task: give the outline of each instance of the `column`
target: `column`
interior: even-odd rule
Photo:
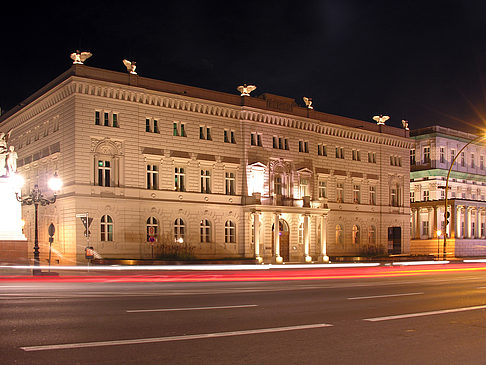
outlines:
[[[418,208],[417,211],[417,215],[416,224],[417,222],[416,231],[416,239],[421,239],[421,228],[422,230],[421,223],[421,219],[420,208]]]
[[[411,230],[410,235],[411,239],[415,239],[416,237],[416,209],[411,209]]]
[[[454,238],[455,240],[457,233],[456,226],[457,212],[455,207],[451,205],[450,207],[450,211],[451,215],[449,219],[448,232],[450,238]]]
[[[428,237],[429,239],[434,237],[434,231],[436,231],[436,224],[435,219],[434,208],[429,208],[428,211],[428,216],[429,228]]]
[[[304,233],[303,231],[304,239],[304,248],[305,262],[311,262],[312,260],[311,256],[309,254],[310,242],[309,237],[310,239],[309,230],[309,221],[310,219],[309,214],[304,214]]]
[[[329,262],[329,258],[327,255],[327,226],[328,216],[326,215],[322,215],[321,218],[321,229],[320,233],[321,249],[321,253],[320,258],[322,262],[326,262],[327,263]]]
[[[274,262],[277,263],[282,263],[283,259],[280,255],[280,246],[279,237],[280,239],[279,223],[280,213],[275,213],[274,216],[274,251],[275,249],[274,256]]]
[[[475,238],[480,238],[481,236],[480,232],[481,226],[480,227],[481,221],[481,213],[479,207],[476,207],[476,225],[475,234]]]
[[[254,221],[253,227],[254,233],[253,231],[254,238],[255,254],[255,258],[259,264],[263,262],[263,258],[261,257],[260,250],[260,212],[257,211],[253,213]]]
[[[456,215],[456,238],[463,238],[462,235],[461,229],[462,225],[461,218],[462,220],[462,210],[460,206],[457,206],[456,209],[457,214]]]
[[[464,210],[464,223],[465,227],[464,238],[470,238],[470,231],[469,227],[470,223],[469,211],[469,207],[465,205]]]
[[[438,226],[438,208],[439,207],[435,206],[433,208],[433,228],[432,236],[433,238],[437,238],[437,231],[439,227]]]

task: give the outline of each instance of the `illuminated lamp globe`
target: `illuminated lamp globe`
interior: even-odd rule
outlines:
[[[56,172],[53,177],[48,181],[48,185],[51,190],[55,192],[59,191],[61,189],[62,185],[62,181],[58,176]]]
[[[17,174],[12,174],[10,177],[10,179],[12,186],[18,189],[22,188],[24,184],[24,179],[21,175]]]

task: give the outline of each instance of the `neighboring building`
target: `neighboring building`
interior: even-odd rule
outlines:
[[[267,262],[324,260],[327,256],[348,256],[381,251],[398,254],[409,252],[409,154],[411,143],[406,130],[322,113],[297,105],[293,99],[269,94],[252,97],[228,94],[74,64],[70,69],[12,110],[0,117],[0,130],[5,131],[12,129],[10,143],[17,147],[19,172],[25,177],[24,195],[37,183],[47,196],[46,179],[56,171],[65,182],[56,204],[41,208],[39,216],[41,259],[44,264],[48,249],[47,225],[52,221],[57,227],[53,245],[53,264],[86,263],[84,252],[87,242],[81,221],[75,214],[88,213],[93,220],[89,243],[101,258],[152,258],[152,249],[163,244],[190,244],[198,258],[261,258]],[[33,236],[33,207],[24,207],[25,234],[31,241]]]
[[[472,134],[438,126],[430,127],[411,131],[410,136],[416,141],[410,152],[410,159],[411,171],[410,177],[411,221],[411,254],[430,254],[442,256],[443,248],[444,215],[446,178],[451,163],[464,146],[479,136]],[[464,149],[457,158],[449,178],[448,209],[451,215],[447,231],[447,255],[456,257],[479,256],[486,254],[486,232],[485,228],[486,218],[486,145],[481,142],[471,144]],[[441,230],[441,235],[437,237],[437,230]]]

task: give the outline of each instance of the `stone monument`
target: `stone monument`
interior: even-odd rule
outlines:
[[[28,264],[28,254],[27,241],[22,231],[23,227],[21,204],[16,198],[16,192],[20,195],[21,183],[21,178],[16,174],[17,158],[17,154],[13,146],[8,146],[8,139],[10,132],[6,134],[0,131],[0,201],[2,205],[0,212],[0,263],[7,264]]]

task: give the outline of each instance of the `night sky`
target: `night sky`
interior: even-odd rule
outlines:
[[[401,126],[401,119],[407,119],[413,129],[435,124],[473,132],[478,128],[486,127],[486,107],[486,1],[379,1],[367,0],[303,1],[206,1],[200,0],[151,3],[98,1],[92,5],[88,2],[64,2],[61,7],[50,5],[25,5],[3,9],[0,24],[2,39],[0,108],[8,110],[72,66],[69,54],[77,49],[94,53],[85,65],[126,72],[122,59],[126,58],[137,62],[137,72],[142,76],[236,94],[236,87],[244,83],[257,85],[252,97],[267,92],[294,98],[303,106],[302,96],[312,97],[316,110],[370,121],[373,115],[382,114],[392,117],[386,124]]]

